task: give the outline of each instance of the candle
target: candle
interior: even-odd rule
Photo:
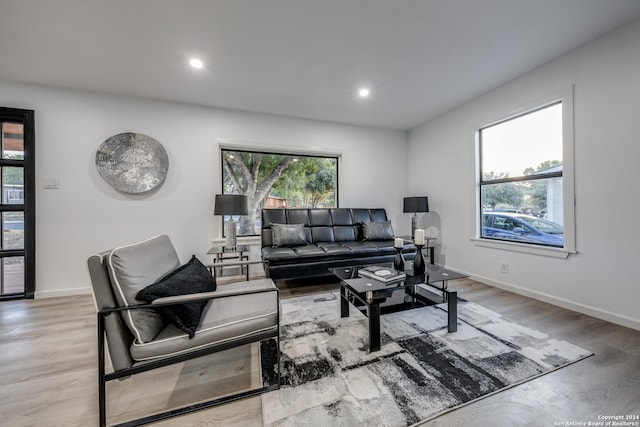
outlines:
[[[394,243],[394,247],[397,248],[403,248],[404,246],[404,241],[403,239],[398,237],[399,238],[395,238]]]
[[[424,229],[416,229],[415,232],[415,238],[414,240],[416,245],[424,245],[425,239]]]

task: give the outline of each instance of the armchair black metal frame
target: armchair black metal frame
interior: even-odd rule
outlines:
[[[264,376],[262,387],[170,410],[118,424],[117,426],[136,426],[158,421],[254,396],[280,388],[280,363],[279,326],[273,330],[259,331],[253,334],[229,340],[184,353],[136,363],[130,356],[129,347],[133,339],[120,314],[128,310],[155,308],[176,304],[171,298],[163,298],[162,301],[119,308],[111,292],[112,302],[105,301],[104,291],[101,299],[95,287],[110,283],[108,273],[104,265],[104,254],[91,256],[88,262],[98,307],[97,319],[98,343],[98,381],[99,423],[101,427],[107,425],[106,402],[107,398],[106,385],[109,381],[116,380],[233,348],[274,338],[276,344],[275,367],[275,375],[268,384],[264,384]],[[279,302],[279,290],[275,288],[261,289],[237,292],[225,292],[217,297],[211,293],[178,298],[180,303],[223,298],[252,294],[275,292]],[[128,359],[127,368],[114,368],[113,372],[105,372],[107,346],[110,353],[117,350]],[[278,302],[277,307],[277,326],[280,320],[280,306]],[[223,287],[234,285],[230,284]]]

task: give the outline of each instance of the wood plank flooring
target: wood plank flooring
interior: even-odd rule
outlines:
[[[462,298],[479,303],[513,320],[593,351],[595,356],[466,406],[422,425],[428,426],[555,426],[562,422],[598,422],[599,416],[618,415],[640,415],[640,332],[494,288],[467,279],[449,283]],[[96,332],[95,309],[90,295],[47,299],[0,302],[0,426],[97,426]],[[250,386],[257,381],[257,354],[255,346],[224,352],[199,361],[190,361],[168,369],[161,375],[138,376],[109,386],[110,423],[133,414],[145,415],[157,407],[161,407]],[[256,397],[155,424],[161,426],[262,426],[261,398]],[[282,298],[339,289],[336,283],[317,282],[307,286],[285,283],[279,284]]]

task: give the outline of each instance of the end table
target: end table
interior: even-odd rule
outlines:
[[[219,276],[222,277],[224,267],[240,267],[243,274],[246,274],[247,280],[249,280],[249,265],[239,265],[235,263],[225,263],[226,260],[249,261],[248,251],[249,253],[251,248],[249,245],[239,245],[231,247],[223,245],[215,245],[206,253],[209,255],[214,255],[213,261],[214,265],[214,268],[219,269]]]

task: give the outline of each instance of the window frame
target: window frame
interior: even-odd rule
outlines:
[[[234,143],[230,143],[219,141],[218,146],[218,150],[220,170],[220,194],[224,194],[224,177],[223,152],[227,151],[256,153],[277,155],[324,158],[331,158],[336,160],[336,173],[335,198],[336,208],[340,207],[341,203],[341,182],[342,160],[342,153],[333,152],[286,148],[279,148],[261,147]],[[258,236],[261,234],[238,234],[238,238],[249,238]],[[225,237],[224,226],[225,217],[221,217],[222,224],[220,229],[222,237]],[[288,206],[283,209],[290,209]]]
[[[575,213],[574,156],[574,121],[573,86],[569,86],[500,113],[495,114],[488,119],[477,123],[472,126],[472,133],[474,152],[473,158],[475,163],[474,172],[473,201],[473,222],[472,229],[474,234],[471,240],[477,246],[555,257],[565,258],[576,251]],[[542,109],[558,103],[562,103],[562,112],[563,198],[564,247],[557,247],[486,238],[482,237],[482,212],[480,187],[481,181],[481,171],[480,130]]]
[[[6,212],[23,212],[24,247],[20,249],[0,249],[0,264],[5,263],[3,258],[24,257],[24,288],[22,292],[0,294],[0,301],[14,299],[31,299],[35,298],[36,284],[36,201],[35,146],[35,111],[5,107],[0,107],[0,122],[9,122],[23,125],[23,150],[24,154],[22,159],[8,159],[0,155],[0,167],[17,167],[23,169],[23,190],[24,194],[23,202],[19,204],[9,203],[0,203],[0,217]],[[0,269],[5,268],[1,264]]]

